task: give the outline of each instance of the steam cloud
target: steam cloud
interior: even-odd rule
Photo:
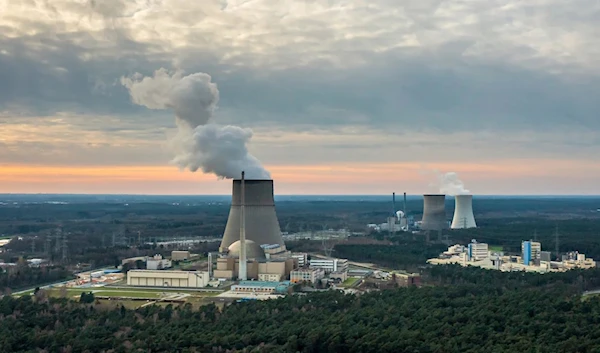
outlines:
[[[471,193],[469,190],[465,189],[464,184],[459,178],[457,173],[453,172],[449,172],[445,173],[438,173],[438,177],[439,193],[453,196],[467,194]]]
[[[270,175],[258,160],[248,152],[247,145],[252,136],[252,130],[233,126],[222,126],[210,122],[219,100],[219,91],[216,84],[211,81],[211,76],[204,73],[196,73],[185,76],[180,70],[172,74],[162,67],[151,77],[144,77],[138,73],[131,76],[121,78],[121,84],[128,89],[133,103],[152,109],[172,109],[175,114],[178,132],[170,143],[175,156],[172,162],[182,169],[188,169],[193,172],[199,169],[206,173],[213,173],[222,178],[238,178],[244,170],[248,179],[270,179]]]

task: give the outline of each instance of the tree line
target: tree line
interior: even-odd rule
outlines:
[[[275,300],[235,303],[222,309],[210,304],[195,311],[191,305],[159,307],[149,306],[136,310],[118,309],[104,309],[97,304],[42,297],[0,298],[0,352],[24,352],[40,350],[51,352],[120,352],[141,351],[164,352],[334,352],[541,352],[600,352],[600,299],[593,297],[582,301],[581,291],[600,282],[600,270],[592,270],[543,275],[511,274],[479,269],[466,269],[453,266],[439,266],[431,276],[438,279],[451,278],[449,283],[419,288],[405,288],[355,295],[348,295],[335,291],[290,296]]]

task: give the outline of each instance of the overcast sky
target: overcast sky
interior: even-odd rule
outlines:
[[[172,164],[167,140],[176,131],[172,111],[151,110],[134,104],[120,78],[137,73],[148,76],[159,69],[209,74],[221,93],[214,117],[217,123],[238,125],[255,131],[248,148],[270,171],[279,194],[380,194],[405,191],[412,193],[432,192],[432,171],[458,172],[468,189],[477,194],[600,194],[600,3],[595,0],[485,0],[89,0],[0,0],[0,192],[153,193],[220,194],[229,192],[230,183],[198,172],[181,171]]]

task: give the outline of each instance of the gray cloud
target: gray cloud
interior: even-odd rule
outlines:
[[[28,1],[4,1],[10,12],[0,6],[0,108],[8,124],[14,124],[14,116],[31,116],[31,122],[62,115],[70,129],[95,134],[101,140],[114,133],[140,148],[99,141],[99,146],[134,150],[137,157],[100,150],[112,156],[106,160],[143,159],[144,138],[160,145],[169,127],[175,127],[171,117],[135,106],[117,79],[138,72],[147,76],[161,67],[209,73],[221,91],[218,120],[256,129],[252,150],[268,163],[292,156],[296,162],[315,159],[309,155],[326,148],[332,153],[320,153],[323,160],[369,159],[379,156],[397,155],[396,148],[411,150],[415,159],[451,158],[459,149],[473,158],[483,148],[489,157],[516,154],[543,156],[577,154],[593,156],[597,152],[600,133],[600,72],[596,61],[600,54],[600,8],[594,0],[584,0],[575,4],[557,0],[545,0],[530,4],[509,0],[459,2],[451,0],[410,0],[400,6],[393,0],[351,1],[207,1],[200,2],[179,1]],[[282,135],[309,131],[324,138],[337,134],[347,139],[334,142],[314,141],[304,150],[289,150],[283,141],[279,151],[270,150],[260,137],[276,128]],[[377,134],[397,133],[405,141],[389,147],[397,138],[373,139]],[[456,138],[464,133],[480,148],[476,151]],[[356,134],[340,133],[346,127],[370,132]],[[419,134],[431,134],[429,140],[422,141]],[[476,137],[492,131],[481,142]],[[435,147],[448,150],[441,153],[430,150]],[[559,132],[573,131],[565,136]],[[22,146],[36,150],[34,145]]]

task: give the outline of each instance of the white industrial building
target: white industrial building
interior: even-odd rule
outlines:
[[[323,269],[325,273],[338,272],[348,271],[348,259],[342,259],[332,258],[328,259],[318,258],[312,258],[309,262],[309,267],[314,268]]]
[[[209,276],[208,272],[200,271],[181,271],[159,270],[131,270],[127,272],[127,284],[133,286],[171,287],[192,288],[199,288],[206,287],[209,281]]]
[[[304,266],[308,265],[308,255],[305,253],[294,253],[290,256],[293,258],[298,260],[298,266],[301,267],[306,267]]]
[[[470,261],[475,261],[487,259],[490,255],[488,245],[487,243],[479,243],[473,240],[472,242],[468,244],[467,255],[467,259]]]
[[[521,246],[522,254],[523,264],[529,266],[527,265],[539,264],[541,257],[541,243],[532,241],[523,241]]]
[[[443,252],[440,257],[427,260],[427,263],[435,265],[452,264],[458,264],[462,266],[475,266],[488,269],[493,269],[503,271],[519,271],[545,273],[550,272],[562,272],[574,269],[580,268],[584,269],[596,267],[596,262],[592,259],[588,258],[583,254],[576,252],[570,252],[563,256],[562,261],[550,261],[550,253],[541,251],[541,243],[532,241],[522,241],[521,256],[497,254],[491,255],[487,244],[473,241],[468,246],[465,252],[460,252],[461,248],[459,244],[449,247],[448,251]]]
[[[172,267],[172,263],[170,259],[165,259],[160,255],[155,255],[154,257],[150,258],[147,259],[146,264],[146,269],[149,270],[158,270],[167,269]]]

